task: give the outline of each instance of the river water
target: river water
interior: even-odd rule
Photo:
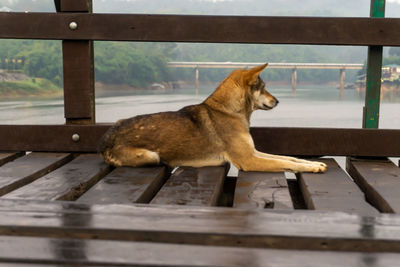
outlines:
[[[353,89],[345,90],[344,99],[339,101],[339,91],[336,87],[318,86],[304,86],[297,89],[296,94],[292,94],[291,89],[287,87],[273,87],[268,90],[279,99],[280,103],[275,109],[268,111],[257,111],[252,115],[251,126],[296,127],[322,127],[345,128],[360,128],[362,124],[362,111],[364,103],[364,96]],[[128,92],[124,95],[103,97],[96,98],[96,122],[114,122],[119,119],[147,113],[173,110],[177,110],[185,106],[201,102],[212,92],[213,88],[200,88],[200,94],[196,96],[193,88],[165,92],[149,91],[142,92],[138,91]],[[0,124],[64,124],[63,99],[22,99],[24,100],[0,101]],[[380,116],[380,128],[400,129],[400,96],[398,92],[388,92],[383,95]]]

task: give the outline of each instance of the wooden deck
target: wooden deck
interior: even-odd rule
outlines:
[[[348,158],[345,171],[331,158],[322,158],[329,166],[325,174],[302,173],[289,180],[284,173],[239,172],[238,177],[227,176],[229,166],[170,169],[164,166],[141,168],[114,168],[107,166],[95,152],[99,139],[111,124],[95,124],[94,62],[93,41],[111,41],[287,44],[368,46],[367,88],[362,124],[364,128],[378,128],[382,53],[383,46],[400,46],[400,18],[384,18],[385,0],[371,0],[371,18],[211,16],[131,14],[92,14],[92,0],[55,0],[57,13],[30,13],[0,12],[0,38],[62,40],[65,125],[0,125],[0,151],[13,151],[0,153],[0,266],[300,266],[399,266],[400,259],[400,197],[400,168],[386,157],[400,157],[400,130],[389,129],[273,128],[250,128],[256,148],[274,154],[310,157],[339,156]]]
[[[332,158],[321,159],[330,166],[325,174],[299,174],[296,179],[287,179],[284,173],[239,172],[238,178],[227,176],[229,166],[194,168],[178,168],[171,173],[171,169],[163,166],[140,168],[111,168],[96,154],[47,153],[41,152],[19,153],[0,153],[0,261],[7,266],[54,266],[65,265],[136,266],[307,266],[389,266],[396,265],[400,259],[400,216],[387,213],[397,213],[400,209],[398,194],[400,190],[400,169],[392,162],[386,159],[365,160],[349,158],[347,164],[349,175]]]

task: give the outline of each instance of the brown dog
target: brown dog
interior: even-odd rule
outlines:
[[[185,107],[175,112],[165,112],[140,116],[118,121],[103,137],[99,146],[99,150],[102,154],[106,163],[118,166],[137,166],[157,164],[161,162],[173,167],[178,166],[191,166],[198,167],[205,166],[220,165],[227,161],[233,163],[238,169],[246,171],[259,171],[280,172],[284,171],[301,172],[323,172],[327,169],[325,163],[308,161],[296,158],[266,154],[255,150],[254,144],[249,131],[249,123],[252,112],[257,109],[268,110],[273,108],[278,104],[278,100],[265,90],[265,84],[259,76],[267,64],[248,70],[234,70],[203,103]]]

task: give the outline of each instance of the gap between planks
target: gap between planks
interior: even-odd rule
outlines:
[[[233,207],[238,208],[247,208],[252,209],[256,208],[261,209],[268,208],[285,210],[287,209],[291,210],[294,209],[293,202],[289,190],[287,180],[284,173],[251,172],[238,171],[239,173],[235,190]]]

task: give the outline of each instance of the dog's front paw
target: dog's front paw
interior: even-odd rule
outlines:
[[[317,173],[324,173],[327,169],[327,165],[325,163],[321,162],[312,162],[312,172]]]

